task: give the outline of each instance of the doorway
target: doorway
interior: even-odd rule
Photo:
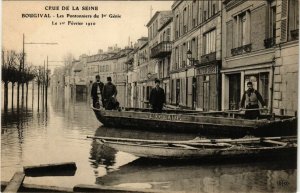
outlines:
[[[240,99],[241,87],[241,75],[239,74],[231,74],[233,75],[229,75],[229,108],[230,110],[234,110],[239,108]]]

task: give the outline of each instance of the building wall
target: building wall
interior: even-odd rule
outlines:
[[[275,59],[274,78],[274,86],[273,109],[274,113],[279,114],[294,115],[298,108],[298,87],[299,55],[299,35],[297,35],[295,39],[291,37],[292,31],[299,28],[299,2],[296,0],[290,0],[286,1],[277,1],[277,7],[278,13],[276,18],[277,34],[276,42],[278,45],[276,49]]]
[[[197,74],[198,67],[203,72],[208,72],[211,67],[216,68],[216,67],[221,59],[221,7],[222,3],[219,1],[183,1],[174,3],[173,8],[173,12],[174,16],[173,20],[174,30],[173,32],[175,36],[172,52],[171,79],[171,93],[172,103],[181,105],[189,108],[193,107],[200,110],[203,110],[204,98],[204,83],[203,84],[204,76],[209,77],[209,94],[205,96],[208,100],[209,97],[212,104],[205,110],[218,110],[220,107],[219,97],[220,99],[220,88],[219,84],[220,80],[216,74],[212,75],[209,73],[201,74]],[[215,58],[208,64],[201,60],[201,56],[215,53]],[[196,91],[196,104],[194,107],[193,91],[193,78],[197,79],[195,87]],[[192,58],[197,61],[194,63],[187,58],[187,52],[189,49],[192,53]]]
[[[294,115],[298,108],[298,80],[299,60],[298,62],[299,54],[299,47],[296,42],[292,42],[289,44],[283,45],[281,49],[276,52],[281,55],[276,60],[276,65],[274,73],[274,97],[273,104],[274,112],[277,114]]]
[[[222,16],[223,20],[222,43],[222,52],[223,56],[222,63],[222,109],[235,109],[239,108],[239,103],[245,90],[245,84],[249,79],[255,81],[254,87],[265,96],[262,97],[266,99],[267,106],[271,109],[272,88],[272,78],[273,80],[272,66],[274,65],[275,51],[274,45],[265,48],[265,41],[269,36],[269,21],[268,17],[270,6],[269,1],[228,1],[224,6]],[[233,77],[237,77],[238,75],[240,79],[233,79]],[[231,81],[241,81],[237,83]],[[248,49],[244,48],[248,45]],[[231,85],[234,83],[235,86]]]

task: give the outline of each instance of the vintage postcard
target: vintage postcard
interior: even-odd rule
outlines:
[[[194,193],[265,192],[297,192],[297,128],[299,60],[299,0],[234,0],[120,1],[85,1],[3,0],[2,4],[1,101],[1,191],[6,192],[116,192],[190,192]]]

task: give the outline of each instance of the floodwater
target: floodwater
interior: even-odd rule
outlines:
[[[296,178],[297,174],[296,161],[289,158],[284,158],[280,161],[257,161],[226,163],[149,163],[130,154],[116,151],[98,144],[94,141],[85,137],[89,135],[102,135],[106,136],[157,139],[193,139],[195,135],[144,132],[133,130],[101,127],[90,107],[90,102],[83,98],[77,98],[70,99],[62,94],[54,93],[48,97],[48,103],[46,108],[41,105],[37,105],[37,95],[32,96],[31,89],[29,89],[27,108],[17,110],[14,101],[14,109],[11,108],[10,96],[8,111],[4,112],[2,102],[1,153],[1,181],[8,181],[13,176],[14,172],[22,170],[24,166],[64,162],[75,162],[77,166],[75,176],[26,177],[24,183],[68,187],[72,187],[78,184],[98,184],[107,186],[146,189],[155,189],[169,191],[177,191],[207,193],[228,192],[232,193],[249,192],[296,192]],[[44,102],[40,99],[40,103]]]

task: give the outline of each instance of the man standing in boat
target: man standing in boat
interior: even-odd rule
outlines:
[[[110,110],[118,108],[118,101],[116,99],[117,91],[116,87],[112,82],[112,81],[111,77],[107,77],[107,83],[104,85],[103,92],[104,105],[105,109]]]
[[[152,89],[150,95],[150,101],[149,101],[152,107],[152,112],[155,113],[160,113],[162,112],[163,104],[164,104],[166,99],[165,100],[165,95],[164,91],[160,86],[160,81],[157,79],[155,79],[155,88]]]
[[[93,107],[96,108],[100,108],[101,104],[101,102],[103,106],[103,101],[102,92],[104,85],[100,80],[100,76],[98,75],[96,75],[96,83],[95,81],[92,85],[91,94],[91,96],[93,100]]]
[[[243,95],[240,105],[240,110],[244,107],[247,109],[254,109],[252,110],[246,110],[245,113],[245,118],[250,119],[255,119],[259,118],[260,114],[258,101],[259,102],[260,102],[264,109],[265,107],[266,109],[265,103],[261,95],[258,91],[253,88],[253,84],[252,82],[248,82],[247,85],[248,89]]]

